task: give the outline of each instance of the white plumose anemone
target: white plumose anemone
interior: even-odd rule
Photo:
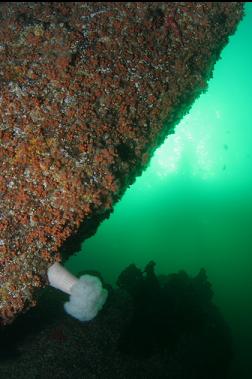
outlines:
[[[48,270],[48,279],[50,285],[70,295],[69,301],[64,304],[65,311],[73,317],[74,317],[81,321],[88,321],[92,320],[103,306],[107,298],[108,291],[102,287],[102,284],[99,278],[91,275],[84,275],[78,278],[73,275],[60,264],[56,261]]]

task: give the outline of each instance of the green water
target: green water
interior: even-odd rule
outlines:
[[[221,54],[222,59],[217,62],[208,91],[195,102],[190,112],[177,127],[174,135],[169,136],[162,146],[156,151],[148,168],[128,190],[121,201],[117,204],[111,217],[100,226],[95,236],[86,241],[81,252],[67,262],[68,268],[75,272],[87,269],[94,269],[100,271],[106,280],[114,284],[120,271],[132,262],[143,268],[149,260],[156,260],[156,273],[168,273],[184,269],[191,274],[196,274],[201,267],[205,267],[215,292],[215,300],[222,310],[233,331],[237,355],[237,371],[233,377],[252,378],[252,369],[249,365],[252,354],[252,257],[252,94],[252,3],[246,3],[246,14],[237,31]]]

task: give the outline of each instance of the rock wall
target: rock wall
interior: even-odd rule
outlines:
[[[174,128],[176,124],[189,109],[196,97],[206,89],[208,80],[223,48],[243,15],[243,3],[178,2],[174,3],[83,3],[46,3],[37,2],[33,3],[0,3],[0,10],[0,261],[0,324],[6,324],[14,319],[17,314],[35,304],[34,297],[36,290],[47,283],[47,269],[53,262],[62,260],[62,251],[66,255],[72,252],[66,247],[74,234],[79,230],[78,236],[84,240],[111,211],[126,189],[145,168],[154,150]]]

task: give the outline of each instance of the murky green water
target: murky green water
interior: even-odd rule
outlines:
[[[147,170],[135,182],[116,206],[113,215],[100,226],[96,235],[85,242],[82,253],[70,259],[67,265],[72,271],[77,272],[84,269],[94,269],[100,271],[108,282],[113,283],[122,269],[133,262],[142,268],[151,258],[157,262],[157,273],[168,273],[183,269],[192,274],[196,274],[201,267],[205,267],[214,288],[216,302],[221,308],[233,331],[239,365],[234,377],[238,378],[252,378],[252,369],[249,365],[252,355],[252,226],[252,3],[247,3],[246,8],[246,16],[222,53],[222,59],[217,62],[208,91],[197,100],[189,113],[176,128],[176,133],[168,137],[164,144],[157,150]]]

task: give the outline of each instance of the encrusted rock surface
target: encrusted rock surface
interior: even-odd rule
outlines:
[[[17,314],[33,305],[35,289],[47,284],[47,268],[55,261],[61,261],[60,248],[66,239],[76,232],[82,224],[86,231],[83,238],[88,235],[90,225],[108,216],[117,200],[146,166],[152,153],[188,109],[194,100],[206,87],[216,61],[243,14],[243,3],[201,3],[195,2],[167,3],[0,3],[0,10],[0,204],[0,323],[5,324],[12,320]]]

